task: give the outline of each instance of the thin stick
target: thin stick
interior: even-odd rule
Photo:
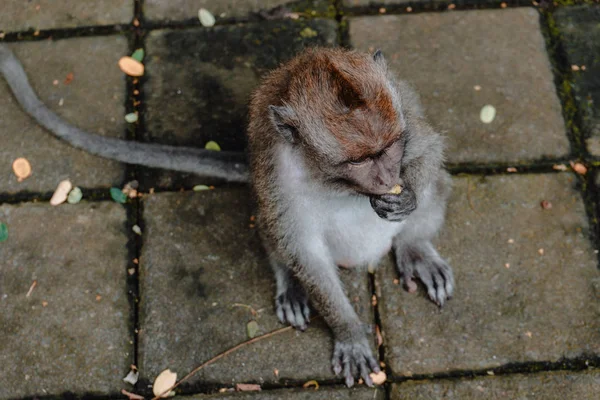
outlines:
[[[26,295],[26,297],[29,297],[33,291],[33,290],[36,286],[38,281],[34,280],[29,289]]]
[[[151,400],[157,400],[174,389],[197,373],[199,371],[205,367],[234,352],[243,347],[259,341],[294,329],[294,326],[288,326],[265,334],[248,340],[237,345],[221,353],[197,367],[172,386],[161,393],[157,396]]]

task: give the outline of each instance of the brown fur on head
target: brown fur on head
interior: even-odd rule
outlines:
[[[300,146],[313,173],[330,182],[343,182],[346,187],[365,193],[385,193],[398,182],[399,170],[402,153],[401,133],[404,126],[398,97],[389,84],[385,62],[379,52],[374,56],[341,49],[320,49],[308,49],[290,62],[271,74],[256,93],[251,104],[251,120],[249,134],[252,149],[253,136],[266,134],[253,128],[253,121],[259,114],[261,119],[270,121],[272,125],[268,130],[277,132],[280,140],[285,140],[294,145]],[[263,136],[260,140],[268,140]]]

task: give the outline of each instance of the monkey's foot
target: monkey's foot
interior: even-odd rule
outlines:
[[[411,293],[416,291],[417,287],[413,279],[418,278],[424,285],[427,291],[428,297],[439,306],[443,306],[446,301],[450,299],[453,293],[455,283],[452,269],[448,263],[440,257],[438,253],[431,247],[425,251],[416,247],[411,247],[404,250],[403,254],[397,265],[401,280],[405,289]]]
[[[369,375],[371,371],[377,373],[381,371],[377,361],[373,356],[367,340],[368,339],[364,338],[360,340],[348,341],[343,341],[335,340],[334,349],[334,353],[332,361],[333,372],[338,375],[342,372],[347,387],[353,387],[355,380],[355,376],[360,376],[369,387],[373,386],[372,378]]]
[[[310,309],[308,303],[308,297],[304,289],[298,284],[290,284],[283,293],[277,296],[276,301],[276,313],[281,323],[288,323],[294,327],[302,331],[306,330],[310,317]]]

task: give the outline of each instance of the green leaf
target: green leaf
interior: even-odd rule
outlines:
[[[110,193],[111,197],[115,202],[123,204],[127,202],[127,196],[121,191],[123,190],[114,187],[110,189]]]
[[[0,242],[3,242],[7,240],[8,238],[8,228],[6,224],[4,223],[0,223]]]
[[[135,59],[137,61],[142,62],[145,56],[144,49],[140,48],[140,49],[135,50],[131,56],[131,58]]]
[[[80,188],[76,187],[71,190],[69,194],[68,193],[67,202],[70,204],[76,204],[80,202],[82,198],[82,192]]]
[[[206,143],[205,148],[205,149],[210,150],[216,151],[220,151],[221,149],[219,145],[219,144],[214,141],[210,141]]]
[[[200,191],[208,190],[210,189],[209,186],[205,185],[197,185],[193,187],[193,191],[199,192]]]
[[[250,339],[255,337],[257,334],[259,330],[259,328],[258,324],[255,320],[251,320],[247,325],[247,334]]]

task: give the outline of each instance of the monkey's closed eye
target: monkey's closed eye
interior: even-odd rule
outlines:
[[[370,157],[369,157],[362,159],[358,160],[354,160],[348,161],[349,166],[350,165],[357,166],[365,165],[372,160]]]

